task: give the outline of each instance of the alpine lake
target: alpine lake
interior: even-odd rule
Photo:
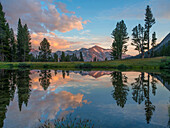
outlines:
[[[123,128],[127,127],[134,128],[170,128],[170,75],[159,73],[153,73],[130,71],[101,71],[103,70],[95,71],[82,71],[60,70],[50,70],[46,69],[42,70],[16,69],[17,70],[0,69],[0,127],[7,128],[32,128],[41,127],[42,124],[47,122],[54,122],[57,120],[65,118],[65,122],[75,120],[86,120],[86,122],[90,121],[89,127],[104,128]]]

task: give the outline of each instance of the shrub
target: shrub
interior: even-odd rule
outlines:
[[[82,69],[86,68],[90,69],[94,67],[90,64],[88,63],[80,63],[82,64],[78,64],[74,67],[77,68]]]
[[[167,59],[161,59],[161,62],[167,62]]]
[[[93,128],[94,126],[94,125],[91,120],[85,119],[75,118],[71,118],[71,116],[68,117],[59,119],[57,119],[53,121],[48,120],[43,123],[41,121],[39,122],[43,124],[40,124],[39,128]]]
[[[19,63],[18,66],[20,68],[30,68],[30,65],[25,63]]]
[[[48,68],[50,66],[48,64],[44,64],[43,67],[44,68]]]
[[[117,66],[117,69],[123,70],[121,69],[127,69],[129,67],[125,66],[127,65],[121,64]]]
[[[6,65],[10,67],[8,68],[13,68],[13,64],[8,64]]]
[[[170,69],[170,61],[165,61],[167,62],[160,65],[160,69]]]

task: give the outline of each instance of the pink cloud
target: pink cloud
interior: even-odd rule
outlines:
[[[90,20],[87,20],[83,21],[83,24],[87,24],[88,22],[92,23],[91,22]]]
[[[75,14],[76,13],[72,11],[68,11],[66,8],[66,4],[65,4],[61,2],[55,2],[58,8],[64,13],[65,13]]]
[[[39,49],[37,48],[39,47],[41,40],[42,42],[43,38],[47,38],[48,42],[49,41],[52,51],[55,51],[60,49],[61,50],[66,49],[70,49],[72,45],[79,44],[82,42],[74,42],[70,41],[60,38],[59,37],[54,34],[56,33],[51,32],[49,33],[35,33],[31,34],[31,36],[32,40],[31,40],[33,48]]]
[[[81,17],[76,17],[78,16],[74,15],[69,16],[65,14],[66,13],[76,14],[74,13],[76,12],[69,11],[66,9],[66,5],[60,2],[57,2],[57,7],[49,1],[45,0],[44,0],[45,4],[41,4],[41,1],[39,0],[36,1],[32,0],[10,0],[10,2],[5,0],[2,0],[2,4],[6,13],[6,16],[8,21],[12,26],[13,27],[17,28],[17,22],[19,18],[21,18],[23,23],[27,23],[32,32],[37,32],[35,33],[43,32],[47,32],[47,30],[52,31],[56,30],[60,32],[66,32],[70,31],[74,29],[78,30],[82,30],[83,28],[83,24],[86,24]],[[62,14],[61,15],[58,11],[59,8],[62,12],[65,12]]]

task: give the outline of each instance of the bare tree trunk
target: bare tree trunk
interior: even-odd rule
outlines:
[[[142,52],[142,59],[144,59],[144,52]]]

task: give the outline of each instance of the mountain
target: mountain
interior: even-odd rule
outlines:
[[[74,53],[79,59],[80,55],[80,52],[82,52],[84,60],[85,61],[94,61],[92,60],[96,57],[98,61],[104,61],[107,57],[107,60],[111,60],[111,56],[110,55],[111,49],[105,49],[96,45],[97,46],[94,46],[90,48],[86,49],[88,48],[82,48],[78,50],[71,51],[69,50],[65,51],[66,56],[67,54],[72,55]],[[39,54],[39,51],[34,49],[29,52],[35,56]],[[132,56],[124,54],[123,53],[122,59],[124,59]],[[56,51],[55,53],[60,57],[62,53],[62,51]],[[53,52],[52,54],[54,54]]]
[[[66,56],[67,54],[72,55],[73,53],[78,57],[80,56],[80,52],[82,52],[84,60],[85,61],[94,61],[92,60],[96,57],[98,61],[104,61],[107,57],[107,60],[111,60],[111,56],[110,55],[111,49],[105,49],[96,45],[97,46],[93,46],[93,47],[86,49],[88,48],[82,48],[78,50],[71,51],[69,50],[65,51]],[[122,59],[126,58],[131,56],[129,55],[123,55],[122,58]],[[62,51],[58,51],[56,52],[60,57],[62,52]]]
[[[155,52],[160,52],[160,51],[163,47],[163,46],[167,47],[169,44],[168,43],[170,40],[170,32],[161,42],[161,43],[157,45],[154,49]]]
[[[87,75],[91,76],[95,78],[97,78],[101,77],[105,75],[109,75],[113,72],[109,71],[83,71],[79,73],[83,76]]]
[[[39,51],[33,48],[32,48],[29,54],[31,54],[35,57],[39,55]]]

